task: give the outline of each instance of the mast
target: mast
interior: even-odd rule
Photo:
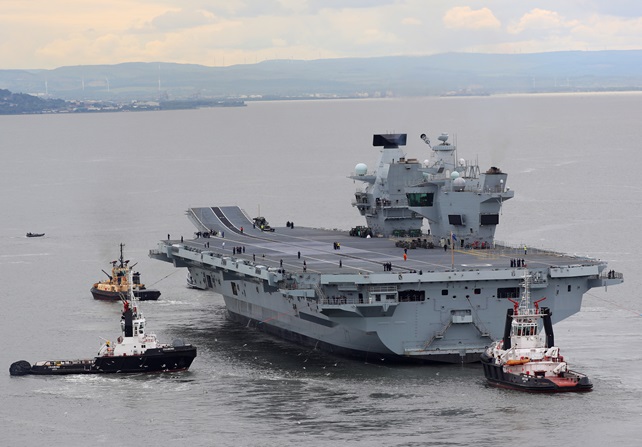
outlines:
[[[120,267],[125,267],[124,255],[123,254],[124,244],[122,243],[120,243],[120,258],[119,256]]]

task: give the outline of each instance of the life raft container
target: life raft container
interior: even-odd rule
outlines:
[[[522,357],[524,358],[516,359],[511,359],[506,362],[507,365],[519,365],[524,364],[530,362],[530,358],[528,357]]]

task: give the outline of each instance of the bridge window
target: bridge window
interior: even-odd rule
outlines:
[[[433,206],[433,199],[434,193],[408,193],[406,194],[408,202],[408,205],[412,207],[429,207]]]

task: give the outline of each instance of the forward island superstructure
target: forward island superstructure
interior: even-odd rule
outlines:
[[[377,235],[383,237],[410,237],[422,235],[422,226],[424,218],[429,222],[429,234],[442,245],[454,237],[461,248],[482,248],[491,247],[494,241],[494,235],[503,202],[513,197],[515,193],[506,187],[507,174],[496,167],[492,167],[482,174],[477,163],[457,157],[455,146],[448,144],[448,134],[439,135],[440,145],[431,146],[432,152],[430,158],[421,163],[414,159],[408,159],[400,147],[406,144],[407,134],[374,135],[373,145],[382,147],[380,160],[375,172],[367,174],[368,167],[363,162],[356,165],[352,179],[366,183],[365,189],[356,192],[353,204],[366,219],[369,228]],[[430,146],[430,141],[423,133],[420,138]]]
[[[531,288],[536,296],[546,296],[554,323],[579,312],[583,294],[591,288],[622,283],[622,274],[607,270],[607,262],[540,250],[496,245],[494,235],[503,203],[515,195],[506,185],[508,175],[495,166],[482,172],[477,163],[457,158],[457,152],[444,133],[439,138],[440,144],[432,146],[425,134],[420,137],[431,149],[431,157],[422,163],[407,157],[400,147],[406,145],[407,134],[374,135],[373,146],[382,148],[379,163],[373,172],[359,162],[350,178],[365,185],[355,193],[354,205],[368,224],[345,232],[300,227],[289,223],[264,232],[249,215],[236,206],[190,208],[187,214],[198,230],[193,241],[161,241],[149,256],[189,269],[192,287],[222,294],[229,318],[304,345],[372,361],[476,362],[487,347],[503,335],[504,316],[520,293],[520,282],[527,267],[532,277]],[[424,219],[428,221],[429,229],[423,230]]]

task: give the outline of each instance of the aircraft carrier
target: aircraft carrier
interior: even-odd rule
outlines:
[[[406,145],[406,134],[374,135],[373,144],[382,153],[374,171],[361,162],[349,177],[364,184],[355,194],[352,205],[365,217],[366,225],[343,231],[298,227],[288,221],[284,227],[273,228],[263,217],[252,217],[235,205],[191,208],[186,213],[197,229],[194,240],[161,240],[149,256],[188,269],[190,286],[223,295],[228,318],[300,344],[369,361],[406,361],[459,363],[476,362],[487,346],[502,337],[506,311],[520,295],[520,283],[527,269],[532,278],[531,293],[533,300],[545,298],[554,324],[580,311],[583,294],[592,288],[622,283],[623,274],[608,269],[605,261],[524,247],[499,246],[493,238],[503,203],[515,195],[506,185],[508,175],[495,166],[482,172],[477,162],[457,158],[457,150],[443,133],[434,147],[424,134],[420,138],[431,147],[431,158],[422,162],[407,157],[401,147]],[[423,228],[424,218],[430,228]]]

